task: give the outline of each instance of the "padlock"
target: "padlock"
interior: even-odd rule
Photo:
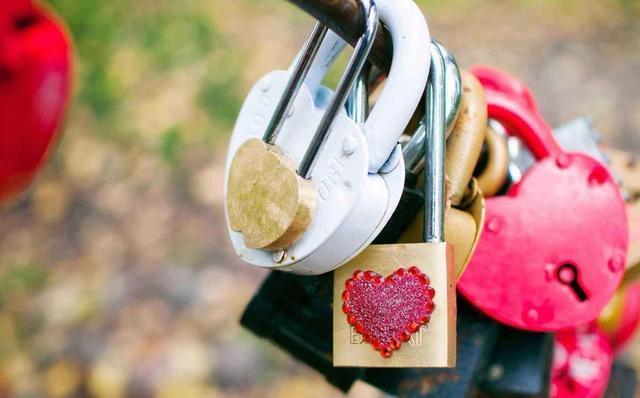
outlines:
[[[538,160],[527,172],[519,183],[512,186],[506,196],[488,198],[485,230],[470,265],[458,284],[459,291],[479,309],[503,323],[522,329],[536,331],[554,331],[586,323],[596,318],[617,288],[624,270],[627,248],[627,223],[624,204],[619,188],[605,166],[587,155],[564,152],[554,139],[551,130],[540,116],[508,96],[485,87],[489,116],[504,125],[508,132],[523,139]]]
[[[390,30],[394,45],[394,57],[388,81],[376,105],[364,124],[358,125],[349,119],[341,106],[328,106],[335,114],[323,114],[316,109],[316,95],[302,84],[285,121],[281,126],[275,143],[285,156],[299,164],[298,171],[302,174],[310,170],[311,181],[315,183],[317,192],[317,205],[312,221],[299,240],[283,250],[274,251],[246,248],[241,233],[229,229],[232,242],[237,253],[244,261],[254,265],[304,274],[318,274],[332,270],[352,258],[369,244],[390,218],[400,197],[404,180],[404,170],[397,141],[420,99],[420,81],[426,82],[429,66],[429,55],[425,50],[429,37],[426,23],[417,6],[409,0],[396,1],[382,0],[375,2],[382,20]],[[268,74],[256,84],[243,105],[231,139],[226,177],[229,178],[229,163],[238,148],[248,139],[259,137],[266,129],[276,99],[280,97],[291,74],[281,71]],[[316,125],[322,117],[324,127],[333,120],[331,132],[320,150],[313,144],[309,152],[318,154],[316,163],[311,162],[312,156],[304,151],[314,132],[309,127]],[[335,98],[345,97],[351,84],[340,84]],[[316,68],[322,68],[323,60],[314,60],[308,75],[317,75]],[[343,80],[350,81],[355,75],[348,73]],[[364,61],[362,52],[357,52],[359,62]],[[297,58],[302,61],[310,58],[303,54]],[[283,102],[293,96],[283,95]]]
[[[355,258],[334,272],[333,313],[333,366],[366,367],[455,367],[455,324],[456,314],[453,257],[453,248],[444,241],[445,183],[444,169],[445,157],[444,60],[439,50],[432,58],[431,71],[425,92],[427,107],[427,131],[424,151],[430,155],[425,161],[425,218],[424,243],[410,244],[371,245]]]
[[[474,172],[480,190],[485,198],[495,196],[507,182],[510,160],[506,138],[499,134],[493,129],[489,127],[486,132],[485,146],[483,149],[483,160],[478,166]]]
[[[472,173],[480,153],[487,122],[486,112],[481,109],[486,108],[482,88],[477,80],[472,75],[462,72],[463,94],[460,116],[451,135],[447,141],[447,154],[446,171],[451,189],[451,203],[459,208],[448,206],[446,214],[446,230],[447,242],[453,245],[456,250],[456,278],[460,277],[469,261],[478,242],[484,221],[484,198],[477,188],[476,182],[472,178]],[[419,242],[421,238],[420,234],[423,229],[422,216],[418,206],[414,206],[413,212],[406,207],[399,207],[396,213],[405,212],[401,217],[406,218],[413,214],[417,214],[408,225],[398,242],[403,243]],[[412,149],[416,142],[421,142],[423,132],[419,129],[403,149],[408,153],[414,153]],[[409,156],[406,162],[410,164],[417,164],[413,160],[415,156]],[[413,204],[420,203],[414,199]]]
[[[640,323],[640,283],[637,282],[629,286],[620,288],[616,293],[601,313],[597,320],[597,325],[609,338],[613,351],[617,353],[625,349],[630,342],[637,330]]]
[[[567,329],[556,334],[551,380],[550,398],[601,398],[607,387],[613,360],[613,352],[606,335],[594,325],[577,328]]]
[[[70,39],[61,21],[40,4],[34,4],[29,0],[0,1],[0,121],[0,203],[13,197],[26,188],[48,156],[60,132],[60,126],[70,93],[70,82],[72,74],[72,59]]]

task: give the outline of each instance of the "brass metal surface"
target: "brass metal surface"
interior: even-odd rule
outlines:
[[[510,160],[508,151],[507,140],[491,129],[487,128],[485,141],[487,144],[488,152],[486,165],[476,178],[480,189],[485,197],[490,197],[495,195],[502,187],[506,182]]]
[[[458,206],[464,196],[481,152],[487,127],[487,107],[482,86],[476,77],[462,69],[461,74],[463,88],[461,108],[454,128],[446,143],[446,173],[451,183],[451,199],[454,207]]]
[[[300,238],[310,224],[316,207],[316,188],[311,180],[306,180],[297,175],[294,165],[274,146],[267,144],[259,139],[250,139],[241,145],[231,163],[228,181],[226,203],[229,222],[232,230],[243,233],[245,244],[248,248],[259,249],[281,250],[288,247]]]
[[[445,243],[419,243],[411,244],[371,245],[351,261],[334,271],[333,342],[333,356],[334,366],[374,367],[454,367],[456,363],[456,299],[454,279],[453,247]],[[435,307],[428,324],[417,331],[409,342],[405,343],[389,358],[385,359],[367,343],[362,342],[362,337],[353,330],[342,310],[342,294],[345,282],[358,269],[363,271],[372,270],[386,277],[398,268],[416,266],[430,278],[432,287],[437,291],[434,299]]]
[[[461,277],[469,262],[478,243],[484,226],[485,216],[485,202],[482,194],[478,191],[475,179],[473,179],[467,192],[470,198],[464,200],[466,206],[462,209],[452,208],[448,208],[445,217],[445,233],[446,241],[455,248],[455,268],[456,282]],[[402,235],[398,241],[401,243],[414,243],[422,241],[423,221],[423,213],[421,210],[416,217]]]

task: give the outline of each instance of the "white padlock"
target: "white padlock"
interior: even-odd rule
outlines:
[[[317,187],[317,208],[311,224],[300,239],[284,251],[274,253],[268,250],[250,249],[244,245],[242,234],[229,229],[234,249],[243,260],[253,265],[305,274],[319,274],[330,271],[354,257],[368,245],[387,222],[399,200],[404,182],[404,169],[397,142],[419,102],[427,80],[430,60],[428,27],[418,7],[410,0],[378,0],[376,4],[381,19],[391,32],[394,49],[392,64],[386,85],[369,117],[363,124],[353,123],[342,108],[334,118],[331,130],[310,167],[310,177]],[[309,85],[303,84],[277,134],[275,143],[286,156],[299,164],[308,164],[307,148],[323,115],[324,109],[314,102],[320,89],[319,82],[329,65],[321,61],[334,57],[329,51],[311,66]],[[241,109],[230,143],[225,180],[225,189],[231,160],[240,145],[249,139],[263,136],[291,76],[291,70],[272,72],[261,78],[251,90]],[[392,166],[382,168],[386,162]]]

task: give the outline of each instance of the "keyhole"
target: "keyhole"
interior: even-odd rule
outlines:
[[[581,285],[578,279],[578,269],[574,264],[566,263],[557,268],[557,277],[560,282],[561,283],[568,286],[574,293],[580,302],[585,302],[588,298],[588,294]]]

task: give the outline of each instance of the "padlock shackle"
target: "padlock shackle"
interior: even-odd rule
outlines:
[[[369,77],[370,65],[365,65],[354,86],[349,96],[345,105],[347,114],[355,123],[364,123],[368,115],[369,101],[368,79]]]
[[[485,89],[500,92],[522,102],[523,104],[534,112],[538,113],[538,106],[531,91],[523,82],[509,74],[498,69],[487,66],[479,65],[470,68],[469,72],[473,74],[481,83]]]
[[[446,113],[445,108],[445,60],[440,48],[436,46],[433,50],[431,60],[431,69],[425,91],[426,100],[425,123],[426,128],[424,144],[425,160],[424,175],[425,179],[424,194],[425,201],[424,212],[424,225],[423,238],[426,243],[445,242],[445,158]]]
[[[360,0],[362,11],[366,16],[363,34],[356,44],[354,51],[350,59],[345,72],[342,76],[331,101],[323,115],[309,146],[298,167],[298,174],[306,179],[310,178],[312,169],[317,159],[317,154],[325,143],[337,115],[344,105],[346,100],[356,81],[365,63],[372,46],[379,24],[377,6],[373,0]]]
[[[446,130],[447,134],[453,130],[460,108],[462,97],[462,84],[460,71],[454,56],[448,49],[436,40],[432,38],[430,46],[431,57],[435,57],[439,53],[444,62],[445,72],[445,94]],[[405,162],[406,170],[415,175],[416,175],[424,168],[425,148],[424,144],[426,132],[426,127],[423,119],[419,124],[415,132],[404,146],[402,151]]]
[[[263,141],[269,144],[274,144],[278,134],[280,131],[286,115],[288,114],[294,102],[296,96],[306,77],[327,32],[329,28],[317,21],[311,34],[290,69],[291,75],[275,109],[263,136]]]
[[[379,0],[376,4],[382,21],[392,34],[394,45],[393,60],[386,84],[377,102],[363,126],[367,138],[369,151],[369,173],[377,173],[389,157],[422,97],[429,71],[430,51],[425,51],[430,40],[428,26],[419,8],[411,1],[397,1]],[[323,77],[346,43],[335,33],[329,31],[318,53],[318,59],[314,61],[305,83],[312,93],[316,91]],[[404,98],[399,102],[397,98]]]
[[[522,139],[535,158],[539,160],[548,156],[552,156],[560,154],[564,152],[554,137],[552,130],[540,115],[524,105],[522,102],[516,101],[509,96],[490,89],[485,91],[487,103],[488,116],[502,124],[509,135],[512,135]]]

